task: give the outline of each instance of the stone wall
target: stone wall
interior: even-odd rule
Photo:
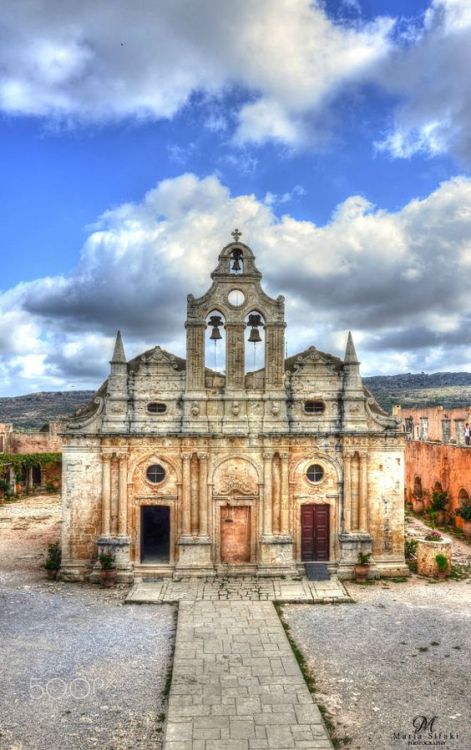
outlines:
[[[471,423],[471,406],[447,409],[442,406],[413,408],[394,406],[392,411],[393,415],[402,418],[404,428],[411,440],[426,440],[464,444],[464,424],[467,422]],[[449,433],[444,433],[444,425],[447,421],[449,425]]]
[[[450,510],[454,511],[460,507],[461,500],[471,496],[471,447],[466,447],[440,444],[422,441],[408,441],[406,445],[405,458],[405,476],[406,498],[408,500],[422,492],[426,505],[430,502],[434,489],[440,485],[443,491],[447,491],[451,501]]]

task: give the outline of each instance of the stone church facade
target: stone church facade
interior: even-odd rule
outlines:
[[[299,573],[304,562],[324,562],[341,577],[350,577],[360,551],[372,553],[372,570],[375,575],[405,574],[403,547],[404,437],[399,422],[382,411],[362,383],[357,356],[350,333],[344,360],[310,348],[286,359],[284,297],[270,298],[263,290],[253,254],[236,229],[234,240],[221,251],[209,291],[199,299],[188,295],[186,330],[186,361],[157,346],[128,362],[118,333],[109,376],[89,405],[71,417],[63,432],[63,488],[62,577],[67,580],[95,579],[97,553],[104,548],[114,550],[120,580],[161,576],[236,574],[278,575]],[[214,347],[226,361],[221,370],[207,366]],[[252,352],[263,360],[262,367],[248,368]]]

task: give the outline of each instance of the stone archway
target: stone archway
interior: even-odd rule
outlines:
[[[258,497],[259,493],[258,476],[256,469],[250,461],[241,457],[225,459],[217,467],[213,475],[214,531],[216,561],[221,564],[226,565],[254,564],[256,555],[256,532],[258,525]]]

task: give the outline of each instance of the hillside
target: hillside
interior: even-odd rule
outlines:
[[[376,376],[364,378],[364,383],[374,395],[382,407],[389,411],[394,404],[412,407],[441,405],[447,408],[466,406],[471,404],[471,372],[439,372],[431,374],[415,374],[409,373],[391,376]]]
[[[431,374],[414,374],[410,373],[391,376],[377,376],[364,378],[364,382],[383,408],[389,411],[394,403],[406,406],[423,406],[442,405],[447,408],[471,405],[471,373],[465,372],[458,373],[442,372]],[[16,397],[0,397],[0,422],[12,422],[18,428],[26,430],[33,429],[40,429],[45,423],[71,414],[78,408],[88,402],[93,395],[92,391],[71,391],[62,392],[42,392]]]
[[[24,430],[32,430],[39,429],[47,422],[56,420],[71,414],[78,408],[88,402],[93,395],[93,391],[72,391],[61,392],[41,392],[15,397],[6,397],[0,398],[0,422],[12,422],[16,428]]]

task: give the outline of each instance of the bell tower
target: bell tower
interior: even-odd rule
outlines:
[[[286,326],[284,316],[284,297],[270,298],[261,287],[262,275],[255,265],[255,257],[249,246],[241,242],[241,233],[237,228],[232,234],[234,241],[225,246],[220,253],[217,268],[211,273],[212,285],[206,294],[197,299],[192,295],[188,295],[186,328],[187,338],[186,401],[191,401],[195,404],[208,399],[207,374],[205,367],[205,340],[208,327],[211,331],[210,339],[219,345],[222,329],[225,334],[224,370],[220,375],[225,405],[223,417],[227,427],[231,423],[236,432],[247,432],[248,426],[247,400],[254,397],[254,391],[264,400],[284,397],[284,330]],[[246,348],[249,343],[256,349],[264,347],[264,369],[251,374],[246,371]],[[193,409],[193,416],[202,417],[209,412],[202,405]],[[194,418],[192,425],[201,424],[203,420]],[[280,410],[273,409],[273,414],[278,415]],[[232,406],[228,406],[227,400],[232,400]]]

